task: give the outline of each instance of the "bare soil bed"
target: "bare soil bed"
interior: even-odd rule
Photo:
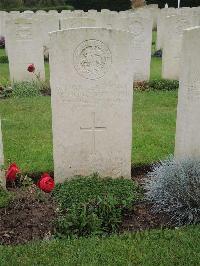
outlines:
[[[45,194],[40,202],[30,187],[29,191],[24,192],[19,188],[12,189],[16,196],[14,201],[6,208],[0,208],[0,244],[7,245],[14,244],[24,244],[31,241],[50,239],[54,232],[54,222],[57,215],[56,211],[57,207],[52,198],[49,194]],[[133,211],[125,214],[123,222],[120,229],[120,233],[126,231],[139,231],[157,228],[163,228],[168,226],[169,218],[162,214],[154,214],[151,210],[151,204],[144,202],[140,202],[134,206]],[[132,169],[132,178],[142,186],[144,182],[145,178],[147,178],[146,173],[150,170],[151,166],[144,166]]]

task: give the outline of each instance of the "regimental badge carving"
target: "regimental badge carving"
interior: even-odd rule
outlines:
[[[74,66],[79,75],[87,79],[94,80],[98,79],[102,77],[106,74],[109,69],[111,64],[112,64],[112,56],[110,51],[108,47],[101,41],[93,39],[89,40],[87,40],[83,42],[75,49],[74,56]]]

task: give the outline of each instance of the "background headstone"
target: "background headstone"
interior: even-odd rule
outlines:
[[[146,7],[149,11],[152,17],[153,23],[153,29],[156,30],[157,28],[157,26],[158,16],[160,12],[160,8],[159,10],[158,4],[152,4],[150,5],[146,5]]]
[[[165,79],[179,80],[180,66],[180,55],[182,44],[182,38],[184,29],[186,29],[193,26],[193,21],[192,16],[180,15],[175,15],[166,18],[166,27],[164,37],[163,55],[162,58],[162,77]]]
[[[4,36],[5,38],[5,24],[6,18],[8,13],[4,11],[0,11],[0,36]]]
[[[175,156],[180,159],[181,158],[187,158],[200,159],[200,139],[199,135],[200,129],[200,26],[195,28],[189,29],[184,31],[181,65],[180,85],[178,97],[177,120],[176,131],[176,135]]]
[[[22,17],[19,17],[15,19],[10,19],[6,21],[6,45],[8,54],[9,62],[10,77],[11,81],[26,81],[37,80],[36,74],[39,75],[41,80],[45,80],[44,58],[43,53],[43,49],[41,41],[38,33],[38,29],[37,24],[35,20]],[[27,68],[29,64],[34,64],[36,69],[35,74],[28,72]]]
[[[177,9],[173,8],[164,8],[166,9],[161,9],[158,15],[157,24],[157,39],[156,46],[157,50],[159,50],[163,48],[164,42],[164,35],[166,30],[165,25],[166,27],[165,21],[168,16],[175,15],[177,14]]]
[[[77,28],[84,27],[95,27],[96,25],[96,20],[88,17],[71,17],[73,18],[69,18],[61,19],[60,22],[61,29]]]
[[[38,37],[42,43],[45,58],[47,58],[49,54],[50,40],[49,33],[55,31],[59,30],[60,26],[60,24],[59,17],[55,15],[52,15],[48,13],[37,13],[35,16],[37,27],[39,29],[38,32]]]
[[[119,17],[115,20],[113,20],[113,28],[131,32],[133,37],[131,44],[132,46],[132,50],[134,61],[133,73],[135,81],[140,81],[149,80],[150,76],[151,51],[152,35],[152,29],[153,21],[150,12],[146,9],[138,9],[142,11],[138,11],[134,13],[127,14],[127,17]]]
[[[98,171],[101,176],[122,177],[131,178],[131,153],[132,131],[132,93],[133,77],[132,73],[133,67],[131,44],[132,38],[131,34],[127,32],[97,28],[81,28],[67,30],[51,33],[50,68],[52,96],[53,132],[54,165],[55,177],[56,182],[61,182],[68,178],[78,175],[88,175]]]

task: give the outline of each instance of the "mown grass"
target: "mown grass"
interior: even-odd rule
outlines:
[[[170,154],[174,152],[175,133],[176,119],[177,93],[176,91],[170,92],[155,92],[135,93],[134,105],[133,122],[133,135],[132,158],[132,162],[134,165],[147,164],[157,161],[164,158]]]
[[[19,164],[23,171],[29,172],[48,171],[53,170],[52,145],[51,114],[50,97],[36,97],[32,98],[9,99],[0,101],[0,113],[2,121],[5,158],[10,160]],[[176,114],[177,92],[160,92],[135,92],[134,97],[133,132],[132,161],[134,165],[151,163],[164,158],[173,152],[174,146],[175,124]]]
[[[0,49],[0,56],[2,56],[6,55],[5,50],[6,49]]]
[[[200,257],[200,244],[199,240],[200,236],[200,226],[196,226],[174,230],[167,230],[153,231],[134,234],[130,234],[118,236],[118,235],[102,239],[95,237],[61,241],[55,241],[36,243],[30,244],[26,246],[8,247],[0,247],[0,266],[13,265],[47,265],[51,266],[58,265],[116,265],[164,265],[199,265]]]
[[[51,115],[50,102],[50,97],[36,97],[34,98],[28,98],[12,99],[0,101],[0,114],[2,118],[3,136],[5,158],[17,163],[23,171],[33,172],[37,172],[41,170],[53,170],[52,147]]]

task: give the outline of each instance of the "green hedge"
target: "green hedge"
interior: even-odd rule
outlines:
[[[56,11],[61,12],[63,10],[74,10],[73,6],[67,5],[63,6],[59,6],[43,7],[31,7],[33,8],[27,7],[17,7],[7,8],[1,9],[1,10],[9,12],[12,11],[18,11],[23,12],[27,10],[29,10],[35,12],[38,10],[43,10],[47,11],[52,10],[58,10]]]
[[[164,7],[167,2],[169,6],[170,7],[177,7],[178,3],[178,1],[176,0],[166,0],[168,1],[164,0],[146,0],[147,4],[159,4],[159,7]],[[181,0],[181,6],[184,7],[192,7],[199,6],[200,4],[200,0]]]
[[[74,6],[75,9],[79,9],[87,11],[87,10],[92,9],[100,10],[103,9],[107,9],[111,10],[116,11],[126,10],[131,8],[131,4],[130,0],[68,0],[67,3],[73,6]]]
[[[0,6],[1,10],[12,11],[18,10],[23,11],[28,9],[31,10],[35,11],[39,9],[49,10],[52,9],[56,9],[59,11],[69,9],[74,9],[72,8],[84,10],[86,11],[90,9],[95,9],[99,10],[104,9],[116,10],[117,11],[130,9],[131,8],[131,4],[130,0],[0,0]]]
[[[36,7],[49,6],[63,6],[67,3],[66,2],[65,0],[0,0],[0,7],[3,8],[13,8],[28,7]]]

